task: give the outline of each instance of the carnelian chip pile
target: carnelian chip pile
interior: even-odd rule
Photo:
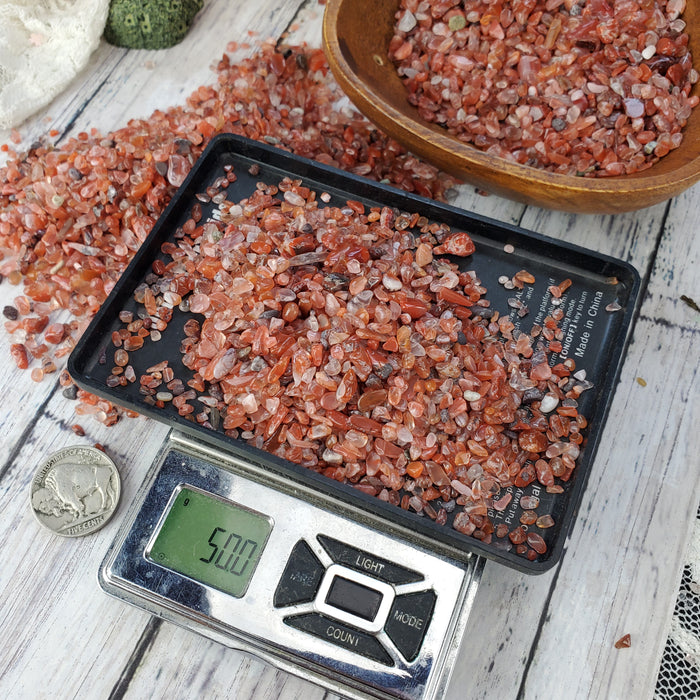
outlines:
[[[217,64],[215,85],[195,89],[185,105],[155,112],[147,119],[132,119],[125,127],[103,135],[94,130],[67,139],[57,147],[41,140],[21,155],[4,146],[9,160],[0,170],[0,278],[20,287],[12,305],[3,309],[5,329],[15,337],[10,353],[19,368],[28,368],[36,381],[59,370],[63,362],[209,141],[217,133],[228,132],[252,138],[425,196],[441,199],[456,180],[409,154],[349,107],[339,107],[345,97],[331,76],[322,50],[288,46],[278,51],[271,43],[263,43],[253,56],[234,64],[227,53]],[[104,403],[92,406],[101,417],[116,421],[116,413]]]
[[[144,313],[121,312],[122,329],[112,335],[109,387],[137,384],[145,401],[157,406],[172,405],[182,416],[273,453],[486,542],[495,541],[532,560],[547,553],[546,531],[555,524],[551,514],[538,512],[538,499],[524,501],[518,526],[495,525],[491,514],[510,508],[513,489],[536,483],[550,493],[560,493],[575,469],[587,421],[578,412],[578,397],[590,385],[574,377],[572,360],[549,366],[561,334],[559,309],[527,334],[490,308],[476,274],[460,269],[442,255],[470,256],[474,249],[469,235],[387,208],[369,210],[354,200],[337,207],[293,180],[260,187],[247,201],[227,202],[224,191],[237,175],[231,170],[222,174],[212,192],[201,193],[201,204],[214,200],[223,213],[219,222],[203,220],[200,203],[153,267],[153,277],[136,291]],[[264,44],[252,57],[233,64],[227,55],[218,63],[216,85],[197,88],[184,105],[157,112],[108,134],[82,132],[57,146],[41,141],[21,155],[4,146],[9,160],[0,170],[0,277],[19,288],[12,304],[3,309],[12,359],[36,381],[56,373],[67,397],[80,399],[75,410],[109,425],[132,413],[75,387],[62,364],[211,138],[218,133],[236,133],[429,197],[443,199],[455,180],[412,156],[344,104],[321,51]],[[177,307],[191,314],[183,329],[182,362],[192,373],[186,378],[165,360],[137,375],[132,358],[147,344],[158,343]]]
[[[622,175],[642,171],[682,144],[684,126],[700,98],[690,93],[699,76],[688,47],[688,35],[682,15],[687,0],[401,0],[388,53],[407,89],[407,98],[425,120],[442,125],[454,136],[487,152],[515,162],[563,174],[593,177]]]
[[[259,182],[252,196],[233,202],[220,196],[236,177],[231,166],[201,198],[218,203],[216,217],[205,217],[199,202],[172,240],[162,244],[163,259],[153,263],[154,274],[137,287],[134,298],[143,311],[123,314],[125,327],[114,334],[114,366],[106,384],[116,388],[136,383],[147,404],[163,408],[170,403],[180,416],[340,481],[402,508],[410,510],[487,542],[500,538],[516,552],[532,559],[546,553],[545,531],[555,524],[551,514],[537,512],[539,498],[522,496],[523,513],[515,528],[496,529],[491,516],[509,505],[514,490],[535,483],[551,493],[560,493],[575,469],[587,421],[578,411],[578,397],[591,385],[572,376],[573,360],[552,364],[548,345],[561,335],[559,308],[528,334],[517,329],[509,317],[492,310],[477,274],[439,253],[470,257],[475,247],[468,233],[387,207],[369,208],[354,199],[337,206],[296,180],[286,179],[274,185]],[[125,345],[173,322],[175,308],[188,318],[182,323],[181,363],[193,373],[185,380],[179,361],[158,363],[138,377],[131,367]],[[522,270],[514,279],[521,286],[535,277]]]

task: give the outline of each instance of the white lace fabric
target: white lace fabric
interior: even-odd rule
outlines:
[[[16,127],[33,114],[50,103],[87,64],[90,56],[98,46],[107,18],[110,0],[0,0],[0,128]]]

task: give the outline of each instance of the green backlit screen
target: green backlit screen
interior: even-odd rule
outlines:
[[[188,577],[237,597],[244,595],[272,528],[268,518],[260,514],[201,491],[183,487],[177,494],[147,555],[151,561]]]

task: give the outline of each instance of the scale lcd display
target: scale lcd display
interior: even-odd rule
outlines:
[[[245,594],[272,528],[269,518],[261,514],[208,493],[183,485],[176,494],[162,523],[146,553],[148,559],[159,565],[236,597],[241,597]]]

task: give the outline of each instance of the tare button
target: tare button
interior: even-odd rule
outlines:
[[[334,563],[328,567],[315,600],[316,609],[322,613],[370,633],[377,633],[382,629],[395,596],[394,587],[390,584],[356,570]]]
[[[325,571],[321,563],[304,540],[299,540],[294,546],[274,594],[273,603],[275,607],[284,607],[313,601]]]
[[[318,540],[334,562],[389,583],[397,585],[419,581],[425,579],[420,573],[403,567],[387,560],[377,557],[371,554],[324,535],[318,535]]]

